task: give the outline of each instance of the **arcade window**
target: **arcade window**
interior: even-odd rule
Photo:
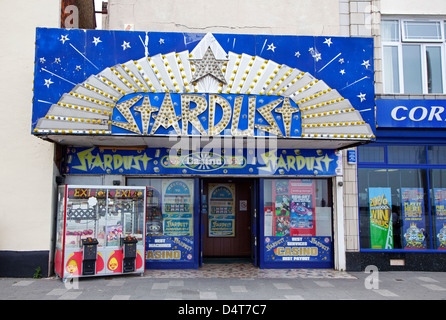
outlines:
[[[382,20],[381,27],[383,58],[383,73],[384,93],[425,94],[441,94],[446,93],[445,82],[444,62],[445,48],[445,21],[441,20],[408,20],[395,18]]]

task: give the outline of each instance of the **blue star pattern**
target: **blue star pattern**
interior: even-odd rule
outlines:
[[[51,106],[56,104],[68,93],[91,77],[97,75],[103,70],[132,61],[137,61],[142,58],[148,58],[173,53],[194,52],[200,42],[205,38],[206,34],[114,31],[94,30],[73,30],[37,28],[36,37],[35,72],[32,129],[36,128],[38,121],[48,115]],[[374,106],[373,40],[368,38],[319,37],[276,35],[212,34],[225,54],[230,57],[240,55],[247,55],[269,61],[312,76],[308,79],[321,79],[330,90],[336,90],[342,98],[348,100],[361,117],[373,131],[375,127]],[[218,79],[214,79],[208,86],[219,85]],[[227,58],[221,55],[214,58],[218,61]],[[228,87],[231,83],[231,78],[227,76]],[[272,100],[265,97],[265,101],[272,104]],[[237,93],[235,90],[220,93]],[[175,79],[168,86],[173,87]]]

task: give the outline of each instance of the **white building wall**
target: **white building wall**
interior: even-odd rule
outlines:
[[[271,34],[320,36],[325,35],[339,36],[339,5],[337,1],[329,0],[318,0],[316,6],[315,1],[299,0],[261,0],[249,1],[227,0],[223,1],[219,0],[198,1],[194,0],[172,0],[168,1],[150,0],[109,0],[108,17],[108,30],[124,30],[125,25],[133,25],[135,31],[186,32],[194,32],[205,33],[209,32],[222,33]]]
[[[446,2],[443,0],[427,0],[423,1],[415,0],[381,0],[381,13],[388,15],[446,15]]]
[[[37,1],[21,0],[14,1],[2,1],[2,8],[0,12],[0,37],[2,45],[0,52],[0,60],[2,64],[0,79],[0,94],[2,98],[0,118],[0,135],[3,139],[0,154],[0,250],[23,251],[49,250],[51,239],[53,191],[53,144],[41,140],[31,135],[31,128],[35,39],[35,28],[39,26],[46,27],[58,27],[60,18],[60,0],[41,0]]]

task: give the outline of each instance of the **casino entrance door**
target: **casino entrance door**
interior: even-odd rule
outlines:
[[[256,241],[257,224],[256,213],[257,183],[257,179],[212,179],[201,179],[201,262],[205,261],[217,261],[224,258],[223,262],[242,258],[249,260],[257,266]]]

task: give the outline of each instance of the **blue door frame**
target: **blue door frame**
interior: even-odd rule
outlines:
[[[251,263],[255,266],[259,266],[258,255],[259,224],[258,212],[259,204],[258,200],[259,198],[259,179],[255,178],[245,178],[251,181],[251,235]],[[200,233],[197,238],[199,241],[199,247],[198,258],[200,268],[203,264],[203,250],[202,246],[203,240],[203,235],[206,231],[205,226],[203,222],[203,205],[207,205],[207,203],[203,203],[203,180],[206,178],[201,178],[199,184],[200,187],[197,199],[199,198],[200,206],[199,214],[200,222],[200,228],[199,226]],[[207,202],[207,199],[204,200]]]
[[[201,235],[200,228],[200,197],[194,196],[194,207],[193,219],[194,223],[193,227],[194,233],[192,246],[191,259],[184,259],[177,262],[171,261],[162,261],[158,262],[154,261],[146,261],[145,268],[148,269],[198,269],[200,262],[200,244],[200,240],[199,236]],[[200,194],[200,179],[194,177],[194,195],[197,195]]]

